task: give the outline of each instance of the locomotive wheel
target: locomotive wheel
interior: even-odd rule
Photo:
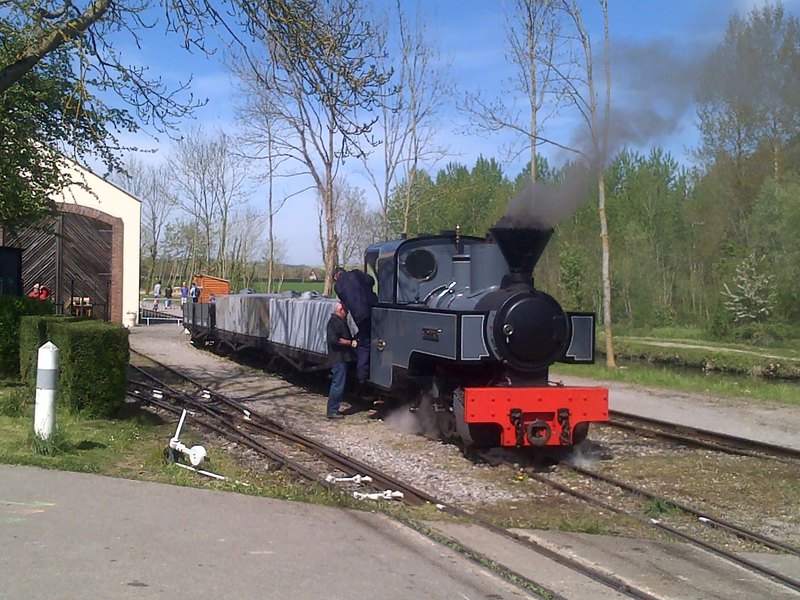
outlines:
[[[589,423],[582,422],[578,424],[573,428],[572,435],[572,446],[577,445],[584,441],[588,435]]]
[[[446,408],[445,410],[435,413],[436,428],[442,441],[451,442],[458,438],[455,415],[452,408]]]

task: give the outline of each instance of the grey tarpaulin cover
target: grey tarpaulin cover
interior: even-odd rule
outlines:
[[[254,337],[267,338],[270,332],[269,300],[278,296],[274,294],[254,294],[250,295],[239,294],[233,295],[219,296],[216,301],[216,328],[225,331],[239,333]]]
[[[327,355],[326,334],[327,323],[333,311],[337,300],[325,298],[299,299],[271,298],[269,308],[271,329],[270,334],[270,341],[276,343],[320,354]],[[351,331],[355,328],[350,324]]]
[[[268,338],[271,342],[321,355],[327,355],[326,334],[327,324],[337,300],[322,297],[294,298],[288,293],[282,294],[240,294],[219,296],[216,301],[216,326],[219,330],[261,338]],[[351,318],[347,318],[352,332],[356,330]]]

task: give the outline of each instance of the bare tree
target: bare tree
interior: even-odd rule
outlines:
[[[268,245],[264,254],[265,260],[272,262],[273,264],[269,265],[270,270],[275,274],[275,279],[273,291],[280,291],[282,286],[285,275],[285,271],[282,265],[285,265],[287,253],[287,245],[284,239],[278,238],[274,238],[267,242]]]
[[[268,254],[267,292],[272,292],[274,288],[274,267],[277,258],[272,254],[276,248],[274,226],[274,218],[288,199],[287,195],[276,202],[274,185],[277,177],[281,176],[281,168],[289,157],[277,153],[276,141],[290,134],[285,122],[280,117],[280,112],[273,104],[274,99],[260,78],[252,77],[249,69],[250,65],[235,61],[232,68],[240,85],[240,99],[235,110],[239,121],[244,125],[241,139],[245,146],[253,151],[250,156],[260,167],[255,177],[266,185],[268,245]]]
[[[604,166],[607,153],[611,104],[611,76],[610,67],[607,0],[598,0],[602,12],[604,32],[605,103],[602,117],[598,105],[598,93],[594,77],[593,51],[590,37],[584,25],[579,0],[514,0],[514,14],[508,18],[510,57],[518,69],[513,92],[525,95],[529,110],[525,117],[502,99],[491,102],[485,100],[478,94],[467,94],[464,108],[475,117],[475,126],[486,131],[515,131],[524,144],[511,151],[512,156],[517,155],[526,147],[530,149],[531,177],[535,180],[537,174],[536,145],[547,144],[578,154],[597,172],[598,204],[601,234],[603,285],[603,316],[606,338],[607,364],[615,367],[611,320],[610,248],[605,201]],[[589,144],[560,141],[545,136],[541,111],[549,107],[548,116],[568,107],[573,108],[581,122],[580,131],[589,133],[577,139],[589,138]]]
[[[339,242],[339,265],[349,265],[360,262],[366,248],[381,238],[382,212],[369,209],[364,190],[350,185],[344,180],[337,182],[335,193],[336,233]]]
[[[601,233],[603,297],[603,317],[606,342],[606,363],[608,367],[616,367],[612,331],[610,257],[610,243],[606,210],[604,167],[608,152],[609,126],[611,115],[611,80],[608,14],[607,0],[598,0],[602,11],[604,39],[603,47],[604,53],[605,94],[603,117],[599,114],[598,95],[594,80],[593,58],[591,40],[583,22],[582,13],[577,0],[562,0],[563,9],[571,20],[576,32],[582,54],[585,79],[585,89],[580,88],[575,79],[570,79],[570,99],[584,120],[591,142],[591,150],[576,148],[571,148],[588,158],[597,171],[598,209]]]
[[[179,205],[195,222],[201,232],[206,268],[215,268],[216,273],[224,278],[227,274],[226,253],[229,220],[232,209],[244,202],[244,188],[247,172],[246,162],[235,152],[230,136],[220,131],[211,136],[196,128],[189,132],[185,139],[177,143],[169,159],[169,163]]]
[[[428,160],[432,165],[446,154],[446,149],[434,145],[437,122],[435,118],[450,87],[441,68],[437,67],[439,55],[418,16],[412,25],[404,12],[401,2],[397,0],[394,14],[387,17],[383,29],[377,37],[383,71],[393,71],[393,78],[387,83],[378,121],[383,133],[382,145],[382,160],[379,167],[372,167],[366,156],[364,160],[366,174],[378,197],[381,207],[383,236],[388,234],[388,205],[392,189],[397,186],[400,174],[409,184],[404,189],[411,190],[421,161]],[[391,29],[388,22],[396,18],[399,39],[392,46],[389,34]],[[404,232],[408,231],[408,218],[411,197],[406,197],[405,225]]]
[[[160,255],[161,245],[164,240],[165,230],[176,204],[175,198],[170,191],[170,176],[168,170],[162,166],[157,167],[145,164],[135,158],[130,160],[126,166],[126,173],[119,175],[116,179],[122,184],[124,188],[138,198],[141,202],[141,243],[142,253],[148,257],[148,272],[146,288],[151,289],[156,275],[156,263]]]
[[[0,96],[17,105],[22,97],[34,110],[39,127],[27,127],[0,160],[5,165],[32,155],[19,169],[8,169],[14,175],[39,170],[34,185],[19,175],[16,184],[38,192],[35,203],[22,204],[13,219],[0,214],[8,226],[32,221],[52,208],[48,198],[62,190],[66,182],[50,169],[36,167],[53,161],[36,157],[57,149],[85,163],[85,157],[99,157],[110,172],[120,170],[119,150],[124,146],[119,132],[137,131],[143,125],[160,132],[168,132],[205,101],[196,101],[190,92],[191,76],[172,86],[148,68],[126,59],[144,44],[149,30],[158,30],[187,50],[212,54],[221,47],[235,49],[248,58],[253,45],[291,58],[292,67],[307,93],[322,102],[335,95],[325,81],[320,85],[320,73],[332,74],[337,93],[350,99],[333,118],[346,124],[352,105],[364,99],[363,90],[376,75],[373,65],[356,48],[371,35],[369,21],[356,18],[347,33],[330,26],[329,0],[197,0],[189,2],[158,0],[0,0],[0,37],[4,51],[0,57]],[[34,152],[13,153],[25,136],[29,136]],[[45,76],[47,97],[30,85]]]
[[[316,50],[323,58],[312,73],[299,69],[294,56],[268,43],[266,49],[271,59],[271,63],[248,61],[251,70],[247,76],[266,88],[264,110],[274,115],[289,131],[274,141],[274,150],[280,156],[290,159],[297,169],[293,174],[309,177],[321,201],[321,221],[324,232],[323,254],[326,272],[324,292],[329,294],[332,287],[332,275],[338,256],[338,241],[335,230],[334,185],[338,171],[348,156],[361,156],[375,120],[363,118],[363,112],[373,107],[379,99],[387,78],[367,63],[375,56],[371,33],[358,0],[330,0],[316,25],[328,32],[335,45],[330,47],[322,46]],[[360,65],[362,76],[356,89],[338,68],[328,68],[328,62],[336,63],[335,55],[340,53],[347,47],[347,59],[351,65]]]
[[[262,255],[273,252],[263,235],[264,228],[268,220],[268,215],[250,208],[250,207],[234,211],[229,222],[229,240],[227,254],[228,273],[233,288],[241,288],[250,287],[255,274],[256,263]],[[270,255],[269,260],[274,260],[274,256]]]
[[[467,93],[463,107],[472,117],[474,129],[487,132],[509,131],[514,133],[516,140],[507,150],[510,159],[514,159],[527,149],[530,153],[531,179],[535,181],[538,175],[536,151],[538,146],[544,143],[561,145],[554,141],[543,137],[543,129],[547,119],[556,114],[564,97],[564,88],[570,62],[569,46],[561,34],[561,21],[558,0],[512,0],[510,9],[505,16],[509,52],[507,57],[516,67],[515,76],[507,82],[506,89],[500,98],[493,100],[487,99],[482,92]],[[517,108],[516,99],[523,101],[523,108]]]

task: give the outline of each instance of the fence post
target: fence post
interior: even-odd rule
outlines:
[[[34,426],[34,432],[40,439],[47,440],[52,436],[55,426],[55,403],[59,369],[59,348],[49,341],[39,348],[38,353]]]

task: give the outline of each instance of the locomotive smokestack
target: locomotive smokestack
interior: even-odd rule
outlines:
[[[490,233],[499,247],[509,266],[511,274],[511,283],[521,283],[530,284],[534,267],[541,257],[553,233],[553,228],[511,227],[503,227],[498,225],[490,229]]]

